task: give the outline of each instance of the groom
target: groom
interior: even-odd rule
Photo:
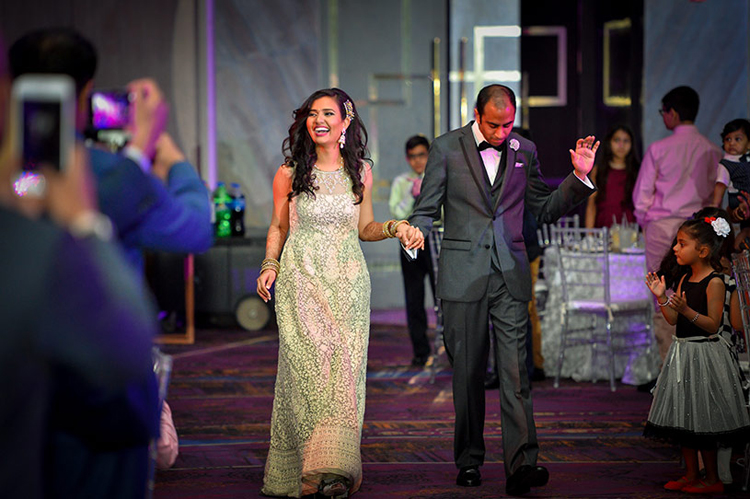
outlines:
[[[437,294],[442,299],[445,347],[453,369],[453,393],[455,413],[454,458],[459,470],[457,485],[478,486],[481,482],[479,466],[483,464],[485,451],[483,436],[485,409],[484,379],[489,349],[488,317],[492,322],[500,384],[502,429],[507,494],[522,495],[534,487],[545,485],[550,477],[545,467],[537,466],[538,447],[525,361],[525,341],[528,305],[532,295],[529,265],[522,233],[524,210],[529,209],[540,223],[552,223],[596,191],[587,176],[593,166],[598,142],[591,136],[577,141],[575,151],[569,151],[575,171],[553,192],[541,177],[534,143],[512,132],[516,109],[515,95],[509,87],[490,84],[479,92],[474,111],[476,121],[436,138],[431,147],[420,196],[409,220],[425,234],[429,233],[432,223],[444,213],[444,236],[439,262]]]

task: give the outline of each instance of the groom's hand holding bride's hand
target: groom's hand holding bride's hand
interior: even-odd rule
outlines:
[[[405,224],[400,224],[395,235],[399,239],[406,249],[424,249],[424,236],[418,228]]]

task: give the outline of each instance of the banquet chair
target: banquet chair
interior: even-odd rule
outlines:
[[[607,363],[611,391],[615,392],[615,355],[629,355],[637,348],[654,349],[651,327],[653,305],[647,294],[638,289],[636,295],[628,296],[627,290],[617,289],[612,283],[608,228],[589,229],[551,226],[550,242],[560,275],[562,296],[561,307],[562,327],[557,369],[553,386],[558,387],[564,361],[565,350],[573,346],[587,345],[591,347],[591,361],[592,381],[596,381],[596,360],[601,350],[608,356]],[[622,330],[615,330],[615,318],[621,316],[641,317],[638,323],[643,325],[639,341],[634,341],[630,325]],[[590,321],[584,321],[584,326],[574,324],[571,319],[576,316],[590,317]],[[603,320],[605,328],[597,327]],[[612,338],[617,338],[617,346]],[[618,283],[619,288],[625,287]]]
[[[562,217],[554,224],[542,224],[538,230],[537,228],[537,233],[540,246],[543,248],[550,245],[551,239],[551,227],[564,228],[580,228],[580,218],[578,214],[575,215]]]
[[[732,266],[736,281],[742,320],[744,328],[741,341],[743,351],[740,356],[740,365],[748,374],[748,366],[750,358],[748,354],[748,343],[750,328],[750,252],[745,250],[740,253],[736,253],[732,255]]]
[[[750,329],[750,252],[746,249],[740,253],[736,253],[732,255],[732,265],[736,281],[743,326],[744,346],[744,351],[739,355],[740,367],[744,370],[747,378],[748,370],[748,341]],[[742,483],[742,490],[747,492],[750,481],[750,443],[746,444],[745,453],[742,463],[744,469]],[[748,395],[747,405],[750,410],[750,395]]]

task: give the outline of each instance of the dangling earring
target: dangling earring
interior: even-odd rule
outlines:
[[[355,116],[353,109],[353,106],[350,100],[344,102],[346,118],[351,123]],[[345,146],[346,140],[346,128],[344,128],[338,141],[342,150]]]

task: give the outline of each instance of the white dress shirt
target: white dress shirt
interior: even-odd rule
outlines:
[[[498,172],[501,159],[501,152],[491,147],[480,151],[480,154],[491,185],[493,184]],[[483,142],[487,142],[479,129],[478,123],[475,120],[472,126],[472,130],[476,143],[477,147]]]

